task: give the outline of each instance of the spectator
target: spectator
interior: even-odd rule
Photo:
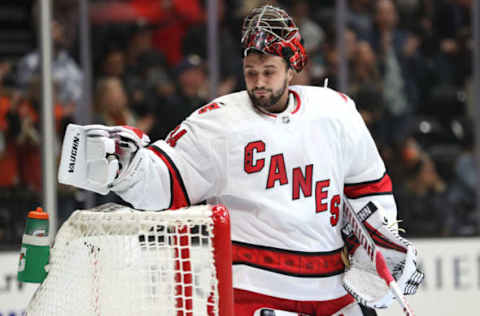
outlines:
[[[128,101],[126,92],[123,84],[121,80],[115,77],[107,77],[99,80],[96,87],[95,102],[95,113],[96,115],[95,122],[99,124],[114,125],[125,125],[136,126],[136,121],[134,115],[128,107]]]
[[[100,66],[100,71],[99,75],[105,77],[113,77],[124,78],[126,70],[126,58],[125,53],[123,49],[116,45],[112,45],[107,49],[102,58]]]
[[[163,26],[153,33],[153,42],[155,47],[164,54],[170,67],[175,67],[184,57],[182,50],[182,40],[185,34],[190,27],[205,20],[206,15],[201,5],[200,0],[174,0],[170,1],[162,1],[163,6],[159,12],[160,17],[156,22]],[[136,3],[147,2],[144,0],[135,0]]]
[[[366,82],[356,87],[351,93],[352,97],[355,97],[357,107],[370,132],[372,135],[383,158],[388,161],[391,157],[391,151],[390,144],[388,144],[388,127],[385,123],[384,114],[384,109],[382,99],[382,94],[381,87],[374,82]]]
[[[11,70],[11,63],[3,59],[0,63],[0,174],[3,174],[0,178],[0,188],[10,188],[16,186],[19,181],[16,141],[20,128],[20,123],[18,115],[15,108],[12,103],[12,97],[11,92],[7,90],[3,84],[4,79]]]
[[[160,53],[154,50],[152,43],[152,31],[155,27],[140,21],[132,25],[128,37],[129,37],[126,49],[126,63],[125,84],[132,103],[133,104],[141,103],[145,101],[146,77],[146,73],[150,67],[166,67],[166,62],[164,56]]]
[[[147,132],[153,136],[155,132],[155,124],[162,124],[161,115],[164,114],[168,117],[168,113],[162,113],[160,109],[175,93],[175,83],[171,78],[170,71],[157,62],[156,54],[149,54],[142,56],[140,63],[141,65],[139,75],[136,82],[138,91],[141,97],[133,101],[131,107],[137,117],[137,127]]]
[[[472,7],[473,1],[471,0],[447,0],[445,1],[440,1],[436,6],[436,13],[433,22],[437,38],[441,40],[441,47],[445,45],[443,42],[456,38],[456,32],[471,26]]]
[[[164,137],[178,125],[183,119],[197,108],[205,104],[208,97],[208,86],[207,75],[205,69],[204,61],[197,55],[192,55],[186,57],[175,69],[175,74],[177,86],[177,93],[168,97],[165,106],[161,106],[156,110],[160,121],[154,125],[153,130],[155,135],[160,135]]]
[[[41,146],[42,146],[40,125],[41,83],[39,78],[33,78],[26,93],[19,98],[12,105],[18,114],[20,121],[20,129],[16,141],[18,165],[22,167],[19,169],[20,175],[20,183],[31,191],[42,192],[42,187]],[[57,96],[57,85],[54,85],[53,90],[54,114],[57,145],[59,142],[59,136],[63,131],[69,115],[72,112],[60,102]]]
[[[175,70],[176,76],[177,77],[179,97],[185,100],[183,104],[191,109],[193,109],[205,103],[207,98],[207,76],[203,59],[197,55],[189,55],[183,60]]]
[[[372,8],[372,0],[350,0],[348,4],[348,23],[353,30],[358,34],[359,39],[364,40],[369,38],[373,28],[372,15],[371,16]]]
[[[155,109],[159,103],[164,102],[164,98],[173,93],[174,85],[171,83],[169,71],[165,58],[162,54],[154,49],[152,45],[152,32],[155,28],[155,26],[139,22],[132,25],[126,50],[126,71],[123,78],[129,101],[130,108],[137,118],[137,126],[146,132],[150,132],[153,127],[157,114]]]
[[[83,93],[82,89],[83,83],[83,76],[81,71],[77,64],[68,52],[66,44],[68,43],[65,33],[65,26],[57,20],[53,20],[52,25],[53,57],[52,70],[53,79],[57,87],[57,95],[59,103],[63,105],[68,115],[72,114],[76,105],[81,101]],[[25,94],[28,89],[31,82],[40,75],[40,52],[36,50],[21,58],[17,65],[17,88]]]
[[[436,79],[436,86],[444,86],[448,85],[456,87],[459,89],[464,89],[467,79],[472,75],[472,63],[473,49],[472,36],[470,28],[467,27],[457,30],[453,38],[442,39],[440,43],[440,48],[434,59],[434,76]]]
[[[217,14],[219,31],[218,32],[218,47],[220,74],[217,95],[223,95],[233,92],[240,84],[240,75],[242,70],[240,60],[240,48],[235,36],[230,31],[226,25],[225,16],[226,15],[225,0],[221,0],[217,2],[218,10]],[[182,41],[182,48],[183,56],[198,55],[205,61],[207,58],[208,42],[207,40],[208,30],[206,22],[202,20],[202,23],[198,23],[191,26],[186,33]],[[202,2],[206,5],[206,1]],[[207,10],[204,6],[203,10]]]
[[[457,188],[452,192],[451,199],[454,201],[456,210],[455,223],[454,229],[457,234],[462,235],[472,235],[475,233],[479,233],[477,229],[477,224],[478,220],[475,215],[477,191],[477,169],[475,164],[474,149],[474,139],[472,122],[468,120],[463,120],[461,135],[462,152],[457,158],[453,167],[455,176],[454,181]]]
[[[418,51],[419,41],[417,37],[401,29],[397,28],[398,16],[394,2],[390,0],[380,0],[376,2],[375,13],[375,28],[369,41],[379,58],[379,63],[382,77],[383,91],[383,99],[386,111],[386,116],[391,127],[392,133],[390,137],[392,143],[397,142],[406,137],[408,126],[412,116],[416,109],[419,94],[418,87],[419,78],[423,75],[421,64],[421,59]]]
[[[397,201],[399,208],[399,218],[405,220],[403,224],[409,236],[448,236],[452,234],[452,225],[453,217],[457,215],[452,213],[454,206],[449,197],[448,185],[438,174],[436,170],[434,161],[426,154],[422,153],[415,163],[407,168],[408,177],[398,190]]]
[[[324,47],[323,52],[325,63],[325,72],[323,75],[323,79],[315,79],[318,83],[316,84],[321,85],[324,81],[324,79],[328,79],[328,86],[332,87],[333,89],[337,88],[338,81],[337,77],[339,72],[339,62],[340,62],[336,44],[334,41],[329,41]],[[345,52],[347,60],[347,64],[351,66],[356,53],[357,45],[357,37],[355,32],[351,29],[347,28],[344,34],[345,44]],[[336,38],[333,34],[326,37]],[[329,32],[333,32],[330,28]]]
[[[357,90],[360,90],[362,85],[375,85],[381,87],[381,78],[378,64],[376,55],[369,43],[365,41],[359,41],[356,45],[353,55],[352,60],[351,68],[351,73],[349,77],[350,81],[349,88],[351,92],[355,94]]]
[[[301,33],[305,43],[304,47],[306,52],[310,56],[316,54],[320,50],[323,43],[325,39],[325,33],[322,27],[311,18],[310,15],[311,10],[309,2],[306,0],[302,0],[298,1],[294,1],[292,8],[292,15]]]
[[[115,125],[123,125],[136,126],[137,122],[132,112],[128,106],[128,100],[126,91],[122,81],[116,77],[106,77],[100,79],[97,83],[95,97],[95,114],[94,123],[98,124]],[[124,204],[123,200],[113,194],[109,194],[104,196],[95,193],[95,204],[102,204],[112,202]]]

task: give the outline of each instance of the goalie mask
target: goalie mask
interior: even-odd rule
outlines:
[[[267,54],[279,56],[285,59],[289,66],[293,68],[296,72],[300,72],[304,67],[307,61],[307,57],[298,28],[291,17],[283,10],[269,5],[259,8],[253,9],[249,15],[244,19],[242,29],[242,41],[243,55],[246,56],[251,49]]]

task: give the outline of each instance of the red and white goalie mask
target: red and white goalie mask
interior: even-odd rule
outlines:
[[[253,11],[244,19],[242,29],[242,44],[244,57],[248,54],[250,49],[254,49],[263,53],[279,56],[285,59],[290,66],[297,72],[300,72],[304,67],[307,61],[307,57],[298,28],[291,17],[283,10],[269,5],[251,10]]]

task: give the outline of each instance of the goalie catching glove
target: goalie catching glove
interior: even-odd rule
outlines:
[[[411,243],[398,235],[398,230],[395,223],[389,223],[386,217],[382,213],[383,209],[371,201],[365,206],[358,213],[374,242],[385,258],[388,267],[399,287],[406,295],[414,294],[423,280],[424,274],[418,270],[416,265],[417,255],[417,251]],[[391,305],[394,297],[384,280],[380,278],[367,253],[359,244],[358,239],[354,236],[350,225],[346,224],[342,229],[342,235],[348,251],[348,257],[347,268],[342,281],[344,288],[360,303],[368,307],[375,308],[385,308]]]
[[[90,125],[82,126],[73,124],[69,124],[64,137],[58,177],[59,182],[99,193],[104,195],[108,193],[110,189],[119,183],[133,171],[138,163],[136,152],[150,142],[149,137],[138,129],[126,126],[115,126],[111,127],[102,125]]]

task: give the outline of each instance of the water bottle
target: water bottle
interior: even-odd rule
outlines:
[[[50,247],[48,234],[49,230],[48,213],[44,212],[41,207],[37,207],[37,209],[29,212],[26,222],[26,226],[22,241],[19,264],[18,268],[17,279],[22,282],[41,283],[45,278],[47,274],[45,267],[48,263],[49,257]]]

